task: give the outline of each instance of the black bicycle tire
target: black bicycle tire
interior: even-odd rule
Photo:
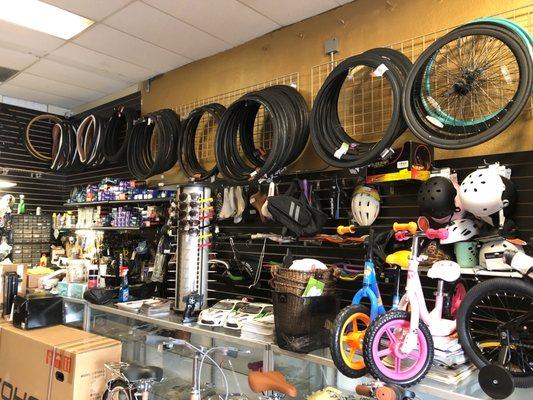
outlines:
[[[509,30],[503,27],[485,23],[471,24],[457,28],[439,39],[427,48],[415,62],[405,84],[402,99],[402,106],[405,119],[414,135],[424,142],[435,147],[452,150],[465,148],[481,144],[495,137],[512,124],[524,108],[530,95],[533,82],[533,62],[523,41]],[[436,138],[434,133],[427,128],[430,123],[422,119],[414,110],[413,101],[417,101],[413,92],[413,86],[420,73],[424,69],[432,55],[446,44],[462,36],[468,35],[483,34],[497,38],[507,45],[514,54],[518,64],[521,65],[521,76],[525,76],[515,95],[518,99],[512,102],[511,112],[506,112],[505,116],[481,135],[477,135],[468,140],[462,139],[448,140]]]
[[[342,168],[351,168],[364,166],[376,160],[386,148],[390,147],[396,138],[402,134],[406,127],[401,110],[400,100],[405,77],[401,71],[402,67],[396,66],[391,57],[384,57],[376,51],[367,51],[367,52],[348,58],[337,65],[324,82],[315,98],[310,120],[311,138],[315,149],[320,158],[333,167]],[[372,68],[376,68],[383,64],[387,67],[382,76],[389,82],[393,95],[392,115],[388,126],[382,138],[377,142],[371,143],[357,142],[348,135],[343,128],[338,116],[337,107],[338,99],[342,85],[350,70],[358,66],[366,66]],[[359,154],[349,148],[340,160],[333,155],[343,144],[348,145],[354,142],[365,153]]]
[[[464,350],[466,355],[478,369],[490,364],[487,360],[482,357],[475,349],[475,343],[471,336],[468,321],[470,311],[473,306],[488,293],[494,290],[508,290],[509,292],[522,293],[533,298],[533,284],[520,279],[508,278],[494,278],[483,282],[479,283],[469,290],[461,304],[457,317],[457,330],[460,343]],[[516,387],[533,387],[533,373],[531,376],[521,377],[513,376]]]
[[[127,382],[122,379],[115,379],[111,384],[110,390],[111,389],[112,390],[118,387],[121,387],[125,389],[125,391],[129,392],[131,393],[128,395],[129,399],[127,400],[135,400],[135,391],[134,389],[132,394],[129,389],[129,386]],[[107,398],[109,394],[109,389],[106,389],[103,394],[102,396],[102,400],[109,400]]]
[[[198,125],[203,115],[207,113],[211,115],[218,127],[218,125],[226,109],[224,106],[218,103],[212,103],[196,108],[190,112],[184,124],[184,129],[182,138],[178,146],[179,150],[179,163],[181,168],[188,177],[192,178],[196,181],[205,181],[218,173],[218,167],[216,164],[208,171],[202,166],[194,148]]]
[[[428,346],[428,356],[421,371],[414,377],[406,381],[394,381],[390,379],[381,372],[376,365],[373,359],[372,350],[372,343],[377,332],[383,324],[395,319],[410,321],[410,314],[405,311],[398,310],[394,310],[381,315],[377,317],[366,331],[363,344],[363,354],[366,366],[371,375],[375,378],[388,383],[396,384],[403,387],[410,387],[421,381],[425,376],[431,367],[434,356],[434,346],[431,334],[427,325],[420,321],[418,327],[424,336]]]
[[[367,368],[363,368],[359,370],[355,370],[351,368],[344,362],[340,349],[341,343],[340,339],[342,332],[340,332],[348,317],[355,313],[363,313],[368,316],[370,315],[369,308],[361,304],[353,305],[353,304],[344,308],[337,316],[333,324],[333,328],[331,333],[330,348],[331,357],[337,369],[344,375],[350,378],[358,378],[364,376],[367,372]]]
[[[124,159],[127,150],[128,142],[133,126],[133,122],[138,113],[138,112],[130,108],[121,106],[116,108],[113,113],[109,118],[102,148],[102,154],[109,163],[116,163]],[[124,130],[125,132],[124,137],[120,143],[120,133]]]
[[[230,105],[224,114],[217,129],[215,144],[215,152],[218,169],[224,178],[231,183],[245,183],[281,173],[286,166],[303,151],[306,141],[299,135],[306,135],[304,118],[297,109],[301,103],[294,95],[292,99],[288,93],[296,89],[288,87],[273,86],[259,91],[248,93]],[[272,147],[264,159],[257,155],[252,135],[254,123],[258,110],[262,105],[271,117],[273,130]],[[244,156],[239,152],[242,146]]]

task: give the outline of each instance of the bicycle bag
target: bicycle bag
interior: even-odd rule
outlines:
[[[268,202],[268,210],[271,214],[274,220],[280,223],[289,230],[298,236],[305,235],[312,236],[319,232],[327,220],[327,215],[313,206],[311,199],[306,198],[302,190],[298,199],[292,195],[296,192],[297,184],[293,182],[288,191],[283,195],[269,197]]]

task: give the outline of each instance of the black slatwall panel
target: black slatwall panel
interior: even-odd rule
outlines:
[[[456,159],[440,160],[436,161],[436,167],[450,167],[457,170],[460,181],[477,166],[498,161],[512,168],[512,180],[518,189],[519,199],[515,214],[515,219],[523,239],[528,240],[533,236],[533,151],[519,153],[491,155]],[[418,208],[416,202],[416,195],[420,182],[413,181],[381,184],[379,188],[382,200],[380,216],[373,225],[378,230],[391,228],[393,223],[414,220],[418,217]],[[265,261],[281,262],[286,251],[290,248],[295,257],[309,257],[318,259],[326,263],[348,262],[354,264],[363,264],[365,253],[363,246],[338,245],[325,243],[317,244],[299,242],[287,244],[279,244],[267,241]],[[267,301],[271,299],[271,290],[268,282],[271,278],[269,270],[264,269],[258,287],[250,290],[244,285],[236,285],[225,282],[218,272],[211,272],[208,288],[210,303],[218,299],[248,296]],[[319,174],[299,175],[299,179],[308,178],[313,184],[315,198],[322,197],[321,204],[324,211],[328,212],[331,185],[336,176],[349,198],[358,179],[340,171],[333,171]],[[240,224],[224,221],[220,222],[220,231],[225,234],[268,233],[281,233],[282,227],[272,221],[263,225],[255,215],[246,215],[246,221]],[[361,285],[361,281],[349,282],[338,281],[337,290],[342,300],[342,305],[347,305]],[[252,256],[261,252],[263,240],[251,242],[236,241],[236,247],[240,254]],[[349,201],[341,211],[341,219],[328,221],[322,233],[334,234],[338,225],[349,223],[350,208]],[[229,243],[223,239],[217,240],[215,235],[213,250],[219,259],[230,259],[232,255]],[[390,305],[394,282],[381,275],[380,286],[385,304]],[[432,294],[437,284],[426,277],[422,281],[430,305]],[[280,193],[287,187],[287,183],[281,183]],[[360,234],[367,233],[362,229]]]
[[[27,151],[24,145],[24,133],[26,126],[30,120],[43,112],[5,104],[0,104],[0,168],[4,168],[0,177],[17,183],[16,187],[0,191],[0,196],[10,192],[18,198],[18,194],[24,194],[28,211],[33,212],[37,206],[41,206],[44,212],[53,212],[61,209],[61,205],[64,201],[64,178],[62,174],[53,173],[49,169],[49,163],[34,159]],[[32,142],[37,149],[43,152],[49,151],[51,144],[51,130],[52,124],[43,122],[35,125],[32,131]]]
[[[42,112],[5,104],[0,104],[0,174],[4,174],[4,178],[16,182],[17,186],[11,189],[0,190],[0,195],[10,193],[15,195],[24,194],[29,212],[33,212],[36,206],[41,206],[45,212],[55,212],[63,209],[62,205],[68,197],[71,187],[95,183],[108,176],[112,177],[129,178],[130,174],[125,163],[114,165],[105,165],[99,168],[88,169],[75,173],[52,173],[49,168],[49,163],[34,159],[28,152],[24,145],[24,131],[29,121]],[[115,106],[123,105],[140,111],[141,105],[140,91],[133,94],[87,111],[72,118],[80,120],[89,114],[93,113],[104,116],[109,116]],[[44,122],[34,125],[32,132],[32,142],[37,149],[45,153],[50,151],[51,145],[51,124]]]

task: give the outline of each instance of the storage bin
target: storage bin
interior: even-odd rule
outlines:
[[[339,311],[339,299],[334,296],[302,297],[297,296],[290,293],[285,293],[273,292],[274,315],[277,343],[280,348],[300,353],[307,353],[314,350],[327,347],[329,344],[331,327],[334,320]]]

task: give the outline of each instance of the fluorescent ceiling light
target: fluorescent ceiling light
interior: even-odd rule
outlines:
[[[0,179],[0,189],[6,189],[11,188],[17,186],[17,183],[8,180]]]
[[[48,4],[38,0],[4,0],[0,2],[0,19],[5,21],[48,34],[67,40],[81,32],[93,24],[93,21],[62,9]]]

